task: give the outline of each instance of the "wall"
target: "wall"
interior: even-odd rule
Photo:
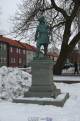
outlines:
[[[0,66],[7,66],[7,44],[2,42],[0,42]]]

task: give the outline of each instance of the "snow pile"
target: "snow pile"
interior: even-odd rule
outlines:
[[[74,74],[74,67],[69,67],[71,68],[65,69],[62,70],[62,74],[66,73],[73,74]]]
[[[0,68],[0,98],[12,99],[14,97],[23,96],[24,91],[28,91],[28,90],[31,85],[31,75],[26,72],[19,70],[21,69],[15,68],[8,68],[4,66]]]

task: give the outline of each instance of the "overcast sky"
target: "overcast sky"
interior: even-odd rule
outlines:
[[[0,12],[1,10],[0,21],[0,32],[3,31],[1,32],[5,33],[9,32],[9,30],[11,27],[10,17],[15,15],[15,12],[17,8],[17,4],[18,4],[20,0],[0,0],[0,10],[1,8]]]

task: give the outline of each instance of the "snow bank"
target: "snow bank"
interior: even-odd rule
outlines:
[[[62,70],[62,74],[65,74],[63,73],[67,74],[66,73],[73,74],[74,74],[74,67],[69,67],[71,68],[65,69]]]
[[[26,72],[19,70],[21,69],[15,68],[8,68],[4,66],[0,68],[0,98],[12,99],[14,97],[23,96],[24,91],[28,91],[28,90],[31,85],[31,75]]]

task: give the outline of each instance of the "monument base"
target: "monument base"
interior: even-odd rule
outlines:
[[[31,68],[32,66],[32,85],[29,91],[30,92],[25,92],[24,95],[24,97],[39,97],[43,98],[41,97],[46,97],[50,98],[51,97],[55,98],[61,93],[59,88],[58,90],[53,82],[53,70],[52,72],[53,66],[53,61],[51,59],[47,58],[42,57],[44,58],[42,58],[33,60],[32,63]]]
[[[60,107],[63,107],[65,102],[69,97],[69,93],[65,93],[67,94],[62,94],[58,95],[56,99],[54,98],[47,98],[43,97],[45,98],[41,98],[35,97],[37,98],[33,97],[32,99],[32,97],[26,98],[19,98],[13,99],[13,102],[16,103],[20,103],[33,104],[46,105],[52,105]]]
[[[32,65],[32,85],[29,91],[24,93],[24,98],[21,98],[13,99],[13,102],[20,103],[30,103],[35,104],[48,105],[63,106],[66,100],[67,99],[69,98],[69,94],[68,93],[64,94],[61,94],[61,93],[60,89],[57,89],[54,83],[53,78],[53,70],[52,72],[53,66],[53,61],[47,58],[47,59],[42,58],[40,59],[33,60]]]

